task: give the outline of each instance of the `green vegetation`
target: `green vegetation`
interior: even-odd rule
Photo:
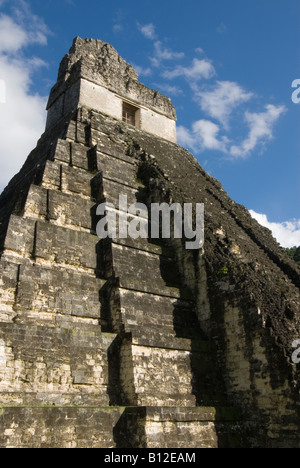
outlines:
[[[292,258],[299,266],[300,264],[300,246],[298,247],[294,246],[296,247],[290,248],[286,248],[285,250],[291,259]]]
[[[229,272],[229,271],[228,267],[225,266],[221,268],[218,272],[218,276],[227,276]]]

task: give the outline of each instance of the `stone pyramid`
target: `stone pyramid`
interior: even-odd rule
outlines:
[[[141,84],[134,69],[121,58],[112,46],[101,41],[77,38],[60,65],[57,83],[50,93],[46,131],[18,174],[14,177],[0,198],[0,447],[121,448],[299,447],[299,368],[292,362],[293,344],[300,336],[300,272],[298,266],[288,258],[269,232],[252,219],[248,211],[230,199],[219,182],[208,175],[189,152],[176,144],[176,113],[169,99]],[[205,241],[203,249],[187,250],[183,239],[100,239],[97,235],[97,206],[104,201],[118,207],[119,194],[126,195],[129,203],[205,203]]]

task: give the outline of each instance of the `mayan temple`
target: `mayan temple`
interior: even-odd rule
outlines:
[[[57,81],[49,97],[46,130],[20,171],[11,181],[0,198],[0,447],[33,448],[299,448],[299,366],[293,363],[294,341],[300,338],[300,269],[280,247],[269,231],[258,224],[245,208],[231,200],[218,181],[207,174],[187,150],[176,144],[176,113],[170,99],[140,83],[136,71],[120,57],[112,46],[99,40],[77,38],[61,63]],[[139,202],[149,206],[154,203],[203,203],[205,208],[205,241],[202,249],[186,249],[185,239],[108,238],[100,241],[96,231],[98,221],[97,207],[105,201],[114,205],[120,217],[119,195],[126,195],[129,204]]]

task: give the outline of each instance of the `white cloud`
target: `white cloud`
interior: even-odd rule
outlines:
[[[166,70],[163,74],[164,77],[168,79],[173,79],[179,77],[183,77],[190,81],[197,81],[203,79],[208,79],[215,75],[215,70],[210,60],[206,59],[200,60],[194,57],[191,67],[178,66],[172,70]]]
[[[177,126],[177,140],[179,145],[192,149],[194,151],[198,151],[197,142],[196,138],[190,130],[183,126]]]
[[[180,63],[170,63],[176,60],[182,60],[186,55],[182,52],[177,52],[165,46],[165,43],[159,40],[153,23],[142,25],[137,22],[137,27],[143,35],[153,41],[154,51],[150,59],[150,67],[135,67],[140,75],[148,76],[155,73],[154,68],[160,68],[162,77],[166,80],[173,80],[172,84],[164,83],[156,86],[168,95],[179,96],[183,94],[182,82],[175,79],[183,78],[187,83],[192,93],[192,98],[200,107],[204,117],[187,127],[179,126],[177,130],[179,143],[188,147],[195,152],[200,152],[206,150],[216,150],[226,155],[226,159],[231,160],[248,157],[254,150],[259,149],[273,138],[274,125],[287,108],[283,106],[267,104],[263,109],[256,109],[253,102],[256,94],[246,89],[240,84],[234,81],[216,80],[217,72],[211,59],[205,56],[204,50],[199,47],[195,49],[195,56],[190,64],[185,66]],[[227,26],[221,22],[218,27],[218,32],[224,34],[227,30]],[[240,125],[235,129],[230,128],[233,120],[239,121]],[[237,135],[242,123],[244,127],[244,133]],[[251,106],[256,112],[250,111],[249,101],[251,101]]]
[[[182,52],[176,52],[171,49],[164,47],[163,46],[161,41],[156,41],[154,44],[154,56],[150,58],[150,60],[153,66],[158,67],[160,66],[162,61],[167,61],[180,59],[184,58],[185,54]]]
[[[189,130],[182,126],[178,126],[177,133],[178,141],[182,146],[186,146],[190,148],[196,152],[207,150],[217,150],[223,152],[227,152],[226,146],[228,145],[228,141],[227,137],[219,137],[220,129],[218,125],[213,122],[203,119],[195,122],[192,126],[192,130]]]
[[[218,138],[220,130],[219,126],[211,121],[205,120],[199,120],[193,124],[193,132],[196,136],[201,142],[203,149],[215,150],[219,150],[225,152],[226,152],[226,145],[225,147],[226,140]]]
[[[27,43],[27,35],[23,28],[15,23],[9,16],[2,14],[0,17],[0,53],[16,53],[22,47]]]
[[[144,25],[137,23],[138,28],[141,33],[147,38],[151,40],[155,40],[156,38],[155,26],[151,23]]]
[[[122,9],[118,9],[115,13],[114,15],[113,22],[113,32],[116,34],[122,32],[124,29],[123,22],[124,24],[124,14]],[[66,0],[68,3],[68,1],[72,1],[72,5],[73,3],[73,1],[72,0]]]
[[[150,67],[143,67],[139,65],[137,65],[133,63],[131,63],[131,64],[138,74],[140,76],[148,76],[152,74],[152,71]]]
[[[239,146],[233,145],[230,150],[230,154],[234,157],[238,158],[241,157],[246,157],[257,145],[265,142],[273,138],[273,128],[279,118],[287,109],[283,106],[275,106],[270,104],[265,106],[266,111],[259,113],[255,113],[245,112],[245,119],[250,129],[247,137]]]
[[[218,81],[214,89],[209,91],[196,91],[195,97],[199,102],[202,109],[204,111],[211,117],[217,120],[228,130],[230,116],[235,108],[248,101],[253,97],[253,94],[244,90],[239,84],[229,81]]]
[[[155,25],[152,23],[150,23],[143,25],[138,22],[136,24],[138,29],[142,35],[148,39],[154,41],[154,50],[153,55],[149,57],[152,67],[158,68],[161,67],[164,61],[178,60],[184,58],[185,54],[182,52],[177,52],[163,45],[162,41],[158,40],[158,36],[156,33]],[[150,68],[143,69],[148,71],[148,76],[151,72]]]
[[[113,25],[113,32],[117,34],[118,33],[122,31],[124,30],[122,29],[124,29],[122,24],[119,24],[117,23]]]
[[[274,127],[280,117],[287,109],[283,106],[275,106],[270,104],[265,106],[265,111],[260,113],[255,113],[245,112],[245,120],[250,129],[247,138],[239,145],[232,144],[232,141],[225,135],[220,135],[221,131],[221,127],[215,123],[211,121],[203,119],[194,122],[190,130],[180,125],[177,130],[179,143],[183,146],[187,146],[195,152],[200,152],[206,150],[216,150],[226,154],[227,159],[247,158],[259,145],[263,145],[268,141],[272,139]]]
[[[219,26],[217,27],[217,31],[219,34],[223,34],[227,32],[227,29],[228,31],[227,25],[222,22],[221,22]]]
[[[15,24],[19,25],[26,32],[26,36],[25,40],[21,46],[24,47],[29,44],[36,43],[42,45],[46,45],[48,35],[52,33],[50,31],[44,22],[42,18],[36,15],[32,12],[28,3],[24,0],[19,0],[12,2],[13,8],[13,17]]]
[[[169,84],[163,83],[165,84],[160,84],[154,83],[153,86],[154,86],[162,91],[162,92],[167,94],[168,95],[178,96],[184,94],[182,90],[182,89],[177,86],[167,85]]]
[[[300,220],[293,220],[281,223],[270,222],[265,214],[260,214],[250,209],[251,216],[259,222],[262,226],[266,227],[272,231],[274,237],[275,237],[282,247],[291,248],[295,246],[300,246]]]
[[[33,31],[38,19],[35,15],[30,15],[27,8],[27,4],[21,2],[22,10],[16,10],[14,18],[6,15],[0,15],[0,80],[4,83],[5,95],[0,104],[0,192],[11,178],[19,171],[27,156],[35,146],[45,127],[45,114],[46,98],[31,92],[32,77],[38,68],[45,65],[44,61],[35,57],[28,59],[22,53],[24,48],[32,43],[44,44],[46,39],[46,28],[42,20],[40,20],[41,29]]]

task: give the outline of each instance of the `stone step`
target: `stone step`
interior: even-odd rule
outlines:
[[[32,185],[30,188],[25,206],[24,215],[25,218],[38,219],[52,222],[60,226],[67,227],[77,230],[93,231],[94,226],[93,215],[95,204],[94,202],[86,197],[84,198],[78,195],[78,194],[66,193],[56,190],[47,189],[43,187]]]
[[[150,396],[148,392],[142,393],[144,392],[139,392],[137,396],[137,402],[138,406],[150,406],[150,405],[158,407],[158,408],[162,406],[167,407],[179,407],[183,408],[192,406],[196,406],[196,399],[194,395],[184,394],[184,392],[176,393],[167,393],[156,389],[155,393]]]
[[[171,252],[171,255],[168,250],[161,245],[156,241],[151,242],[147,239],[143,238],[134,239],[129,236],[125,239],[119,237],[119,233],[118,218],[117,219],[117,238],[112,240],[114,244],[127,246],[137,250],[148,252],[159,255],[165,257],[169,258],[174,256]],[[127,227],[133,218],[134,217],[128,216],[127,223]],[[129,232],[128,227],[127,228],[127,232]],[[120,214],[117,212],[117,216]],[[123,227],[124,229],[124,222]]]
[[[227,406],[223,407],[213,407],[209,406],[195,407],[187,407],[183,408],[179,407],[149,407],[145,408],[147,420],[164,422],[169,421],[187,422],[192,421],[228,421],[237,421],[242,420],[242,415],[240,409],[236,407],[231,407]]]
[[[1,392],[0,397],[0,413],[2,408],[7,406],[10,407],[18,406],[35,407],[49,406],[60,407],[64,407],[75,406],[73,407],[109,406],[110,400],[106,386],[98,386],[98,392],[91,393],[85,392],[78,393],[72,392],[41,392],[43,391],[36,392],[32,391],[24,392],[26,391],[18,392],[13,391],[9,392]]]
[[[127,201],[128,207],[133,204],[143,202],[144,198],[143,187],[133,181],[131,185],[126,184],[112,178],[108,178],[100,173],[91,181],[93,189],[92,193],[94,198],[96,199],[97,203],[101,203],[105,201],[113,205],[117,210],[119,207],[119,196],[122,195],[127,197]]]
[[[96,269],[97,265],[97,246],[99,239],[88,231],[79,230],[62,227],[55,224],[38,220],[27,218],[23,218],[13,215],[10,218],[7,234],[4,246],[5,250],[4,257],[8,255],[12,256],[15,255],[26,259],[40,258],[57,263],[81,266],[84,268]],[[81,256],[82,261],[78,260]]]
[[[174,264],[174,260],[169,258],[163,257],[147,252],[141,251],[122,245],[112,244],[112,250],[113,268],[115,276],[119,278],[121,288],[179,298],[180,296],[180,282],[179,273]]]
[[[187,405],[182,401],[193,401],[193,405],[218,405],[226,403],[224,395],[224,386],[218,373],[217,351],[214,342],[203,341],[200,336],[196,340],[176,338],[170,329],[155,327],[137,327],[124,337],[121,346],[120,358],[121,368],[121,387],[124,391],[125,399],[127,403],[135,402],[143,406],[146,400],[148,407],[151,403],[156,406],[163,406],[162,399],[168,401],[165,406]],[[170,395],[179,395],[177,404]],[[156,398],[159,391],[159,399]]]
[[[87,320],[98,324],[102,305],[99,299],[99,295],[106,282],[95,275],[93,269],[89,272],[78,271],[70,265],[62,267],[58,264],[49,262],[49,258],[38,264],[29,259],[21,257],[22,253],[20,238],[13,236],[7,239],[7,247],[15,250],[6,250],[0,263],[0,275],[1,279],[0,290],[0,314],[1,320],[10,321],[18,317],[18,321],[27,319],[34,320],[38,323],[52,322],[52,324],[76,320]],[[17,255],[18,248],[20,253]],[[26,222],[22,226],[26,226]]]
[[[93,160],[92,165],[93,169],[97,171],[102,173],[104,178],[107,179],[113,180],[122,184],[137,188],[139,186],[138,182],[136,178],[136,174],[137,166],[135,165],[133,160],[122,155],[108,155],[106,151],[101,151],[101,148],[95,147],[94,151],[91,149],[90,156]]]
[[[126,403],[143,405],[147,401],[147,406],[189,406],[192,400],[192,407],[204,400],[204,395],[207,401],[223,401],[221,397],[217,399],[216,391],[221,395],[221,386],[217,378],[213,378],[211,370],[215,360],[210,350],[214,350],[212,344],[204,342],[193,347],[191,341],[164,336],[157,337],[145,336],[133,333],[124,338],[120,347],[120,381],[123,397]]]
[[[42,187],[49,189],[62,191],[63,192],[68,193],[87,198],[91,198],[91,180],[95,175],[87,171],[79,168],[75,168],[61,163],[58,161],[47,161],[44,171],[42,181]]]
[[[105,321],[105,325],[118,326],[118,331],[124,330],[129,332],[140,327],[147,330],[157,327],[157,330],[183,338],[190,338],[202,336],[199,327],[192,304],[177,298],[136,291],[121,288],[107,281],[107,287],[103,289],[101,303],[107,305],[101,309],[101,322]],[[190,327],[186,327],[186,320],[190,318]],[[183,333],[179,332],[181,325]]]
[[[0,323],[0,405],[23,404],[63,404],[91,403],[103,404],[104,402],[109,403],[108,398],[110,390],[110,376],[109,363],[107,357],[108,350],[116,338],[115,334],[103,334],[98,326],[73,325],[68,328],[56,328],[52,325],[37,326],[18,322],[16,323]]]
[[[209,355],[216,350],[214,343],[207,341],[203,341],[200,333],[196,338],[192,339],[177,337],[175,332],[170,326],[170,328],[158,326],[142,326],[140,325],[135,327],[125,327],[125,331],[131,333],[132,337],[132,343],[144,346],[157,348],[168,349],[183,350],[195,353],[207,354]]]
[[[92,118],[90,121],[89,136],[89,140],[90,146],[96,146],[106,153],[110,155],[114,155],[126,158],[125,150],[127,149],[127,145],[125,146],[123,141],[117,141],[117,138],[111,138],[112,135],[110,130],[109,130],[104,122],[100,125],[96,124],[98,128],[96,128]],[[98,115],[96,118],[98,118],[99,114]]]
[[[224,447],[229,448],[246,448],[247,446],[241,425],[242,420],[240,411],[235,408],[209,407],[188,408],[190,407],[173,408],[167,407],[155,408],[148,407],[144,409],[145,415],[145,434],[146,444],[148,448],[196,448],[220,448]]]
[[[134,166],[136,165],[136,159],[131,156],[127,155],[122,151],[118,151],[118,149],[116,145],[114,145],[110,147],[99,144],[97,144],[96,147],[97,153],[103,154],[109,156],[110,156],[118,160],[125,162]]]
[[[64,140],[58,140],[54,155],[53,160],[62,162],[73,167],[84,169],[88,172],[90,168],[89,155],[90,148],[79,143],[76,143]]]
[[[247,448],[249,444],[244,440],[241,425],[242,418],[239,411],[235,408],[191,407],[113,407],[94,405],[77,407],[73,406],[69,407],[61,406],[52,407],[40,405],[12,406],[3,405],[0,410],[0,423],[3,430],[0,435],[0,447],[35,448],[124,448],[172,449],[181,448]]]
[[[131,290],[120,288],[119,291],[119,296],[120,306],[124,324],[131,326],[135,326],[142,324],[146,327],[154,325],[155,326],[165,327],[174,329],[178,323],[184,325],[186,324],[186,318],[194,318],[190,325],[195,325],[194,321],[195,317],[193,309],[193,303],[188,302],[181,299],[143,292],[138,292]]]
[[[0,448],[108,448],[117,447],[115,431],[118,431],[118,426],[120,422],[125,416],[125,408],[117,407],[99,406],[75,407],[77,406],[65,407],[50,407],[46,406],[36,407],[29,406],[21,407],[12,407],[0,407],[0,424],[1,428],[0,443]],[[131,446],[129,440],[125,445]],[[131,438],[128,430],[129,439]]]
[[[99,240],[95,235],[86,232],[74,230],[48,223],[38,221],[36,224],[36,231],[34,251],[34,258],[64,266],[67,265],[88,270],[93,270],[97,269],[98,261],[96,253]]]

